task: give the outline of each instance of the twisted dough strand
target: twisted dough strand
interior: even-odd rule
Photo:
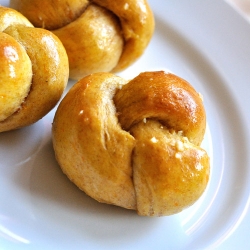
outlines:
[[[24,16],[20,14],[20,13],[13,9],[1,6],[0,7],[0,32],[2,32],[8,27],[14,25],[23,25],[29,27],[33,27],[33,26],[28,19]]]
[[[12,37],[4,33],[0,32],[0,59],[1,63],[0,72],[0,111],[0,121],[4,120],[14,113],[22,103],[28,94],[30,87],[32,76],[32,64],[24,48]],[[21,82],[22,84],[21,88],[19,87],[18,82]],[[3,84],[8,78],[8,84]]]
[[[63,171],[79,188],[98,201],[137,210],[138,214],[148,216],[158,216],[174,214],[193,204],[203,194],[209,179],[209,158],[206,152],[199,146],[204,135],[206,122],[205,110],[199,95],[190,84],[175,75],[162,72],[145,72],[128,82],[119,77],[109,73],[98,73],[85,77],[75,84],[62,101],[59,106],[54,118],[52,135],[56,158]]]
[[[52,0],[31,0],[33,1],[27,0],[10,0],[10,7],[22,13],[26,17],[27,17],[32,24],[36,27],[42,27],[49,30],[53,30],[58,29],[76,20],[84,11],[89,4],[89,0],[72,0],[68,1],[56,0],[50,1]]]
[[[0,132],[15,129],[32,124],[40,119],[50,111],[56,104],[59,100],[67,84],[69,72],[67,55],[65,50],[59,39],[52,32],[42,29],[34,28],[28,20],[15,10],[0,6],[0,31],[0,36],[6,38],[0,40],[0,51],[2,51],[4,56],[0,56],[1,64],[6,66],[1,67],[1,72],[0,105],[7,106],[12,106],[11,110],[4,115],[1,108],[0,121]],[[14,93],[18,94],[13,97]]]
[[[131,209],[135,209],[135,195],[132,180],[132,170],[130,166],[131,159],[131,155],[134,145],[134,139],[130,134],[120,128],[116,115],[116,111],[112,101],[116,89],[125,84],[127,82],[122,79],[109,73],[97,73],[86,77],[73,86],[58,107],[53,124],[53,140],[55,149],[56,157],[63,171],[79,188],[83,190],[90,196],[99,201],[116,205]]]
[[[122,0],[118,1],[108,0],[103,1],[101,0],[94,0],[92,1],[108,9],[114,13],[119,19],[121,23],[123,36],[125,41],[125,43],[121,57],[116,67],[111,71],[118,72],[126,68],[141,56],[151,39],[154,29],[154,19],[153,14],[146,0],[139,0],[135,1],[131,0]]]
[[[205,133],[206,120],[205,111],[201,99],[192,86],[183,79],[180,78],[173,74],[167,74],[162,71],[158,72],[145,72],[136,77],[115,94],[114,101],[119,115],[119,120],[122,126],[125,130],[129,130],[133,125],[144,119],[153,118],[160,120],[162,124],[168,127],[169,129],[173,129],[177,132],[182,131],[184,136],[187,136],[190,141],[199,146]]]
[[[83,0],[78,0],[70,1],[64,0],[60,1],[44,0],[10,0],[10,6],[16,9],[22,13],[37,27],[42,27],[53,31],[60,39],[64,45],[68,54],[70,69],[70,77],[74,79],[79,79],[89,74],[96,72],[117,72],[125,69],[135,62],[144,52],[150,41],[154,31],[154,16],[146,0],[123,0],[119,1],[109,0],[93,0],[89,1]]]

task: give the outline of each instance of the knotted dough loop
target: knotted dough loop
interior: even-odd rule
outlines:
[[[70,1],[64,0],[60,1],[44,0],[11,0],[9,5],[22,13],[37,27],[42,27],[53,31],[60,39],[64,45],[68,54],[70,69],[70,77],[74,79],[79,79],[89,74],[96,72],[115,72],[123,70],[136,61],[143,53],[150,41],[154,30],[154,19],[153,14],[146,0],[121,0],[117,1],[111,0],[78,0]]]
[[[122,126],[125,130],[129,130],[135,124],[145,119],[151,118],[159,120],[162,124],[175,131],[175,132],[182,131],[184,136],[188,137],[191,142],[199,146],[202,141],[204,136],[206,124],[206,116],[202,100],[193,87],[184,80],[173,74],[167,74],[162,71],[157,72],[144,72],[132,80],[117,93],[114,98],[115,103],[119,116],[119,120]]]
[[[79,188],[98,201],[123,207],[137,210],[138,214],[148,216],[158,216],[174,214],[193,204],[203,193],[207,185],[209,177],[209,158],[206,152],[199,146],[204,136],[206,121],[205,111],[200,97],[190,84],[175,75],[162,72],[145,72],[128,82],[121,78],[110,73],[95,73],[82,79],[74,85],[61,102],[54,117],[52,135],[56,158],[63,171]]]
[[[66,52],[61,42],[54,34],[49,31],[33,27],[33,26],[26,18],[16,11],[5,7],[0,6],[0,61],[1,65],[0,70],[0,132],[11,130],[32,124],[40,119],[50,111],[56,104],[59,100],[67,84],[69,72],[68,65],[68,60]]]

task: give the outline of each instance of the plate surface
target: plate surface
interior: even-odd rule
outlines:
[[[51,126],[55,109],[36,124],[20,130],[0,134],[0,181],[1,185],[0,198],[0,249],[139,249],[235,249],[236,246],[245,249],[250,248],[250,244],[247,240],[250,224],[249,206],[250,200],[250,135],[248,129],[250,125],[250,102],[249,98],[250,70],[250,25],[225,2],[216,0],[205,1],[195,0],[183,1],[179,0],[159,1],[150,0],[149,2],[155,14],[156,28],[153,39],[145,53],[135,64],[119,75],[129,79],[143,71],[162,70],[169,70],[189,81],[203,96],[207,114],[207,129],[203,145],[211,157],[211,177],[207,190],[198,202],[193,206],[179,214],[170,217],[154,218],[139,217],[135,212],[112,206],[97,203],[75,187],[62,173],[54,158],[51,139]],[[1,5],[7,5],[9,1],[0,1]],[[68,87],[73,86],[70,81]]]

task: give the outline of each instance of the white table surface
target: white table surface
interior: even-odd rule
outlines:
[[[250,211],[247,211],[247,213],[244,219],[236,230],[225,242],[220,245],[218,249],[221,250],[245,250],[250,249],[250,238],[249,240],[250,234]],[[243,17],[249,21],[249,26],[250,24],[250,0],[224,0],[227,2],[239,12]],[[239,246],[237,245],[239,241],[244,243],[243,244],[239,249]]]

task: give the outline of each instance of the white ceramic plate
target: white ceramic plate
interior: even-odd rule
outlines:
[[[250,248],[248,237],[250,218],[248,213],[250,186],[250,136],[248,128],[250,127],[250,102],[249,98],[250,70],[250,25],[225,2],[216,0],[205,1],[195,0],[184,1],[178,0],[149,0],[155,14],[156,30],[152,42],[143,56],[135,65],[120,74],[126,78],[134,77],[142,71],[161,70],[169,70],[186,79],[204,96],[204,103],[207,111],[208,127],[203,145],[210,154],[212,171],[208,188],[200,200],[192,207],[175,216],[156,218],[139,217],[135,212],[112,206],[97,203],[75,187],[61,172],[54,158],[51,140],[51,125],[55,109],[34,125],[20,130],[0,134],[0,249],[139,249],[210,249],[214,248],[225,249],[245,249]],[[9,1],[0,1],[5,6]]]

